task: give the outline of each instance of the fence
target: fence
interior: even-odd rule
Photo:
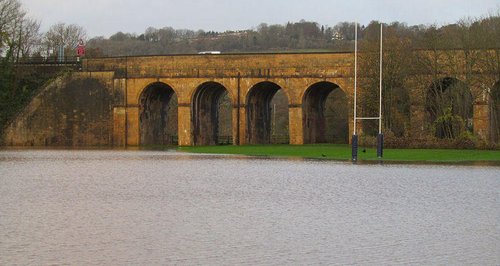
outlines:
[[[80,63],[78,59],[79,58],[74,56],[60,57],[44,57],[40,56],[38,57],[34,57],[20,58],[16,63],[16,64],[25,65],[76,65]]]

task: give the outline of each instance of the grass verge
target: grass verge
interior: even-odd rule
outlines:
[[[290,157],[296,157],[322,159],[343,160],[351,160],[351,145],[319,144],[315,145],[254,145],[232,146],[209,146],[179,147],[177,150],[194,153],[223,154],[235,154],[255,156]],[[383,161],[406,162],[433,162],[440,163],[483,162],[495,162],[500,163],[500,151],[496,150],[464,150],[442,149],[385,149],[384,154]],[[378,161],[375,148],[368,148],[363,152],[364,148],[360,148],[358,154],[358,161]]]

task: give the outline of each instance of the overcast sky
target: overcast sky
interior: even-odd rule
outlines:
[[[296,22],[302,19],[332,26],[342,21],[358,21],[362,24],[367,24],[373,20],[388,22],[396,21],[405,22],[410,25],[421,24],[439,24],[452,23],[466,17],[477,17],[493,13],[497,13],[500,8],[500,0],[244,0],[88,0],[20,0],[30,16],[42,22],[42,31],[46,31],[51,25],[60,22],[70,24],[74,23],[86,28],[89,37],[102,36],[108,37],[119,31],[134,33],[143,33],[147,27],[152,26],[158,28],[169,26],[177,29],[208,30],[220,31],[256,28],[260,23],[277,24],[284,24],[288,22]]]

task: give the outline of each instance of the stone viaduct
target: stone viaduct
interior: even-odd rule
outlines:
[[[211,145],[216,143],[217,133],[217,104],[222,94],[228,93],[231,102],[232,140],[233,144],[247,144],[270,143],[270,101],[277,91],[282,90],[288,99],[289,143],[295,144],[324,142],[325,119],[323,114],[326,97],[333,91],[340,90],[344,95],[349,112],[347,116],[349,137],[352,133],[352,126],[354,75],[354,53],[283,53],[278,54],[218,54],[123,57],[90,59],[82,61],[82,71],[58,81],[44,90],[5,131],[4,142],[8,145],[64,145],[81,146],[91,145],[136,146],[144,144],[163,144],[166,125],[170,122],[166,113],[173,95],[177,96],[177,132],[179,145]],[[430,78],[416,79],[409,84],[411,108],[411,135],[427,130],[425,119],[425,91],[434,81]],[[484,87],[471,88],[474,99],[474,134],[486,139],[491,123],[487,101],[482,95]],[[449,76],[445,71],[441,74],[442,78]],[[461,75],[451,77],[460,79]]]
[[[332,90],[341,89],[349,96],[353,92],[353,75],[352,54],[248,54],[244,55],[216,55],[137,57],[89,60],[84,63],[84,71],[101,71],[112,70],[124,76],[114,78],[123,88],[125,96],[125,105],[114,107],[114,135],[115,143],[125,142],[129,145],[141,145],[141,132],[148,129],[140,127],[147,124],[145,115],[141,115],[152,103],[147,103],[149,97],[155,97],[155,90],[166,91],[163,102],[169,99],[169,94],[176,93],[178,100],[178,131],[179,145],[210,144],[214,142],[214,113],[211,109],[225,89],[229,93],[232,104],[232,129],[233,143],[245,144],[268,143],[270,131],[269,124],[269,103],[276,91],[282,89],[288,98],[289,110],[289,131],[291,144],[304,144],[304,133],[320,134],[313,129],[304,132],[303,124],[303,116],[312,115],[307,113],[315,112],[314,107]],[[309,106],[303,111],[303,102],[308,102]]]

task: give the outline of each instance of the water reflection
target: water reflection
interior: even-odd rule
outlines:
[[[196,264],[228,265],[241,264],[259,265],[306,264],[460,264],[500,265],[497,248],[500,243],[499,220],[500,178],[496,167],[397,165],[352,165],[348,163],[316,160],[257,159],[238,156],[194,155],[165,151],[65,150],[0,150],[0,265],[20,264],[135,265]]]

